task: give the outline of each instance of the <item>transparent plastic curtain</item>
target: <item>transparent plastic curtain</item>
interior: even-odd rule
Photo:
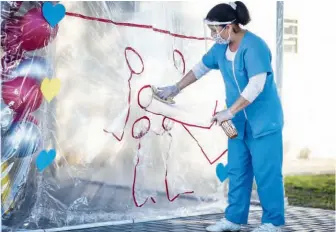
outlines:
[[[39,177],[34,161],[40,149],[46,149],[52,145],[51,132],[53,104],[48,104],[44,100],[40,89],[40,85],[44,78],[54,79],[54,70],[53,59],[55,55],[55,47],[52,42],[57,34],[58,27],[51,28],[42,17],[41,10],[41,2],[1,1],[1,8],[1,203],[2,225],[11,224],[15,227],[19,220],[29,217],[30,209],[38,194],[38,187]]]
[[[152,94],[149,86],[163,86],[175,83],[198,62],[212,43],[207,38],[202,21],[208,11],[216,2],[200,3],[196,6],[191,2],[62,2],[68,13],[56,28],[49,27],[41,16],[41,2],[26,2],[19,4],[17,12],[11,2],[4,2],[2,6],[9,7],[12,11],[11,16],[4,16],[7,27],[2,30],[2,55],[11,59],[3,64],[2,77],[2,113],[7,112],[7,124],[2,122],[1,164],[2,176],[2,222],[8,229],[19,230],[56,228],[93,223],[120,221],[132,222],[205,213],[223,212],[226,205],[226,180],[223,184],[216,176],[216,166],[220,163],[226,164],[227,138],[221,128],[209,125],[213,111],[224,108],[225,89],[220,74],[213,72],[187,89],[175,99],[175,106],[168,106],[152,99]],[[49,103],[43,96],[39,87],[45,77],[59,79],[62,85],[59,92]],[[23,19],[38,21],[45,30],[43,38],[34,36],[34,28],[25,34],[20,33]],[[56,150],[56,159],[41,172],[35,165],[40,152]],[[15,97],[18,91],[23,97]]]

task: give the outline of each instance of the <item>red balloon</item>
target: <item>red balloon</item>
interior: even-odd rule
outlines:
[[[27,115],[32,112],[39,108],[43,100],[42,94],[40,90],[40,86],[37,80],[27,77],[18,77],[8,81],[3,82],[2,87],[2,97],[5,103],[17,113]]]
[[[22,44],[21,45],[24,50],[30,51],[42,48],[48,45],[50,41],[51,41],[56,37],[58,29],[58,24],[54,29],[50,26],[43,16],[41,8],[33,8],[26,13],[20,23],[22,32],[20,40]]]

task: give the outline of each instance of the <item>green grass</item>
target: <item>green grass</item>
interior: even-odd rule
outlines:
[[[285,188],[286,196],[290,205],[319,208],[326,209],[331,209],[335,210],[335,175],[313,175],[291,176],[285,176]]]

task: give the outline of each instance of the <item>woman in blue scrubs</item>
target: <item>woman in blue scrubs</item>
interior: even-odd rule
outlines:
[[[284,209],[284,195],[282,169],[283,151],[282,133],[283,125],[283,111],[274,79],[274,75],[271,64],[271,52],[264,40],[247,30],[242,29],[239,25],[247,25],[250,21],[249,11],[242,2],[238,1],[228,4],[219,4],[212,8],[207,15],[205,22],[211,30],[211,35],[216,43],[211,48],[203,57],[201,61],[191,70],[175,85],[159,88],[158,96],[164,99],[174,97],[185,88],[199,79],[211,70],[219,70],[222,75],[226,91],[226,104],[228,108],[216,114],[212,120],[218,124],[231,119],[238,131],[238,137],[228,140],[228,175],[229,181],[228,206],[225,211],[225,217],[214,225],[207,226],[206,230],[214,232],[227,231],[239,231],[242,224],[247,224],[253,180],[254,176],[257,184],[257,189],[263,212],[261,225],[253,231],[256,232],[268,231],[273,232],[281,231],[281,226],[285,224]]]

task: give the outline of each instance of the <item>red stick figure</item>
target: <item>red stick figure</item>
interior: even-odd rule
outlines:
[[[162,127],[165,133],[171,138],[170,142],[172,141],[172,137],[170,131],[172,128],[172,124],[175,122],[179,124],[188,132],[192,139],[196,142],[200,149],[203,154],[211,165],[221,158],[225,154],[227,150],[221,153],[216,159],[212,161],[210,160],[200,144],[187,127],[194,127],[209,130],[215,124],[213,123],[209,126],[205,126],[195,125],[185,122],[180,121],[176,119],[168,117],[159,113],[154,112],[147,109],[148,105],[145,106],[140,103],[140,97],[141,91],[152,86],[148,85],[144,85],[138,92],[137,98],[139,107],[145,111],[153,115],[160,116],[164,117],[162,121]],[[144,64],[142,59],[138,52],[136,52],[132,47],[127,47],[124,53],[127,64],[130,71],[130,76],[128,80],[128,109],[127,113],[123,127],[122,134],[119,136],[112,132],[104,131],[110,133],[120,142],[123,138],[126,126],[128,122],[131,110],[130,106],[131,100],[131,82],[133,74],[140,75],[144,70]],[[152,197],[147,197],[143,203],[139,204],[136,199],[135,187],[137,178],[137,168],[140,162],[141,142],[141,138],[147,134],[150,129],[150,119],[146,116],[144,116],[135,120],[132,126],[132,137],[139,140],[138,148],[137,153],[137,161],[134,170],[134,176],[132,190],[132,194],[134,202],[137,207],[141,207],[147,202],[149,198],[151,199],[153,203],[156,203],[155,199]],[[177,195],[171,198],[169,192],[169,188],[167,176],[168,176],[168,171],[167,160],[169,159],[169,155],[170,149],[168,149],[168,153],[165,164],[165,187],[166,191],[167,199],[171,202],[178,198],[182,194],[188,194],[195,193],[192,191],[184,192]],[[131,66],[128,59],[127,55],[127,51],[130,51],[137,55],[141,63],[142,67],[139,72],[134,71]],[[177,70],[175,54],[177,54],[181,57],[182,63],[182,73],[184,76],[185,70],[185,63],[184,58],[181,52],[175,49],[173,53],[174,64]],[[147,122],[147,126],[135,132],[135,128],[137,124],[143,123],[144,121]],[[213,114],[215,114],[217,107],[217,101],[216,104]]]

